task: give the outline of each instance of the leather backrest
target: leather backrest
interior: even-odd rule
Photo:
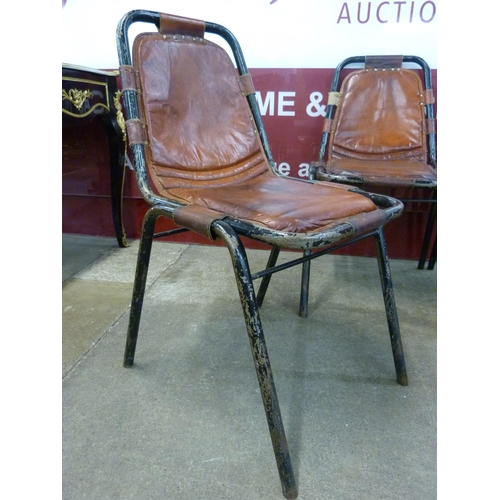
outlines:
[[[392,70],[368,69],[353,71],[345,77],[340,90],[341,97],[335,113],[329,147],[331,158],[351,158],[373,160],[408,159],[418,161],[425,161],[427,157],[426,135],[424,131],[425,115],[423,101],[422,83],[418,74],[413,70],[397,68]]]
[[[140,118],[146,129],[146,155],[150,176],[156,189],[163,195],[171,187],[191,187],[229,184],[255,177],[269,168],[251,117],[251,112],[246,99],[240,88],[235,67],[224,49],[207,40],[194,35],[159,33],[145,33],[138,36],[134,42],[133,53],[133,66],[138,71],[139,103]]]

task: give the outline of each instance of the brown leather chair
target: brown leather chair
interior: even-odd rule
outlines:
[[[422,58],[415,56],[356,56],[342,61],[335,70],[330,91],[318,162],[312,162],[311,178],[355,185],[377,192],[385,188],[398,188],[401,193],[410,193],[409,199],[399,198],[406,202],[427,202],[430,207],[418,268],[424,268],[436,219],[437,169],[436,144],[436,125],[431,73],[428,65]],[[362,69],[354,69],[344,77],[339,91],[342,69],[362,64]],[[430,255],[428,268],[433,269],[436,259],[436,240]],[[423,73],[423,80],[413,68],[417,64]]]
[[[408,383],[390,272],[383,234],[383,226],[402,212],[402,203],[390,197],[375,195],[344,185],[287,178],[277,174],[259,113],[251,78],[237,41],[227,29],[217,24],[154,12],[138,10],[124,16],[116,30],[128,139],[132,149],[137,180],[141,193],[151,206],[144,219],[137,264],[125,353],[124,366],[133,366],[144,292],[153,239],[186,230],[194,231],[211,240],[222,240],[230,253],[284,496],[296,499],[297,491],[259,313],[259,305],[262,301],[272,273],[320,256],[346,244],[373,236],[376,243],[382,288],[397,378],[401,386]],[[251,274],[241,235],[268,244],[272,249],[267,269]],[[135,39],[131,55],[127,35],[130,26],[136,22],[147,22],[156,25],[154,32],[141,34]],[[224,49],[205,38],[205,32],[220,35],[232,48],[237,69]],[[160,216],[172,219],[178,227],[155,235],[155,223]],[[284,265],[274,265],[281,248],[299,251],[296,258]],[[257,300],[253,283],[259,278],[263,279]],[[305,259],[301,253],[306,249],[314,250]]]

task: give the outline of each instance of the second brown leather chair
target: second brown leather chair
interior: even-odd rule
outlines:
[[[383,188],[404,188],[412,195],[403,201],[431,203],[418,268],[423,269],[436,219],[437,167],[436,144],[436,124],[431,73],[428,65],[422,58],[415,56],[356,56],[342,61],[335,70],[330,91],[318,162],[312,162],[311,178],[361,186],[370,191],[377,191]],[[353,70],[345,76],[339,89],[342,71],[348,67],[362,64],[363,68]],[[436,242],[429,260],[429,270],[434,267],[436,256]],[[423,73],[423,81],[415,69],[410,69],[417,64]],[[419,191],[425,195],[420,199]]]

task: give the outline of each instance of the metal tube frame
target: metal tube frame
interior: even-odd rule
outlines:
[[[280,249],[273,246],[266,269],[259,273],[251,274],[245,249],[238,234],[227,221],[217,220],[212,225],[212,232],[223,241],[231,256],[236,281],[263,403],[284,497],[288,499],[296,499],[298,494],[286,437],[259,312],[259,299],[256,295],[253,283],[255,279],[264,278],[262,283],[266,282],[260,301],[263,300],[271,275],[276,272],[298,265],[331,252],[350,243],[343,244],[313,252],[309,252],[304,256],[282,265],[275,265]],[[154,229],[157,219],[162,216],[168,217],[168,212],[153,206],[145,215],[138,254],[124,359],[124,367],[132,367],[134,362],[144,296],[153,241],[155,237]],[[377,257],[384,302],[396,372],[397,382],[404,386],[408,385],[408,381],[391,276],[382,227],[364,236],[374,236],[376,243]]]

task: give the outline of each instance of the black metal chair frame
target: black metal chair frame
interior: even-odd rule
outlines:
[[[340,224],[329,231],[323,231],[321,241],[312,233],[304,233],[303,237],[287,242],[286,248],[302,250],[307,246],[320,248],[284,264],[276,266],[276,261],[280,251],[280,239],[283,235],[257,227],[243,220],[226,217],[211,224],[211,233],[223,241],[230,254],[251,348],[284,496],[291,499],[296,498],[298,494],[271,368],[258,309],[263,301],[272,274],[296,265],[300,265],[360,239],[375,237],[381,284],[397,378],[399,385],[407,385],[408,381],[391,276],[383,232],[381,227],[355,238],[347,239],[351,229],[348,224]],[[183,227],[155,234],[155,224],[160,217],[173,218],[173,211],[182,204],[156,195],[149,185],[144,149],[142,144],[132,144],[135,173],[141,193],[151,206],[144,218],[137,262],[124,359],[124,367],[133,366],[153,239],[189,230]],[[128,36],[129,27],[136,22],[152,23],[159,29],[160,13],[142,10],[128,12],[121,20],[117,29],[117,42],[120,65],[132,65]],[[252,275],[240,235],[270,244],[272,248],[266,269]],[[239,44],[231,32],[218,24],[205,22],[205,31],[221,36],[231,47],[239,73],[245,75],[248,71]],[[274,164],[254,94],[249,94],[248,99],[263,147],[272,167]],[[391,215],[397,216],[402,209],[402,203],[392,198],[358,191],[369,197]],[[136,92],[124,89],[123,97],[128,120],[138,119],[139,115]],[[254,282],[258,279],[263,279],[257,296],[255,292]]]
[[[431,189],[430,197],[426,199],[416,198],[400,199],[404,202],[410,202],[429,203],[429,211],[417,269],[423,270],[429,253],[430,242],[437,218],[437,184],[427,184],[423,181],[415,187]],[[342,70],[351,65],[365,64],[366,56],[354,56],[344,59],[336,68],[332,80],[330,92],[338,92],[340,87]],[[432,89],[432,77],[430,67],[423,58],[411,55],[405,55],[401,57],[403,63],[412,63],[419,66],[423,73],[424,89]],[[427,163],[437,169],[437,157],[436,132],[429,132],[427,136]],[[327,180],[352,185],[362,186],[363,180],[353,176],[329,175]],[[327,151],[330,132],[322,132],[319,154],[319,161],[323,162],[327,156]],[[429,257],[428,270],[434,269],[437,256],[437,238],[435,238]],[[430,103],[425,105],[426,117],[431,120],[435,119],[434,105]],[[333,119],[336,108],[336,104],[327,104],[326,119]],[[310,178],[315,178],[323,180],[321,174],[316,167],[311,167]]]

